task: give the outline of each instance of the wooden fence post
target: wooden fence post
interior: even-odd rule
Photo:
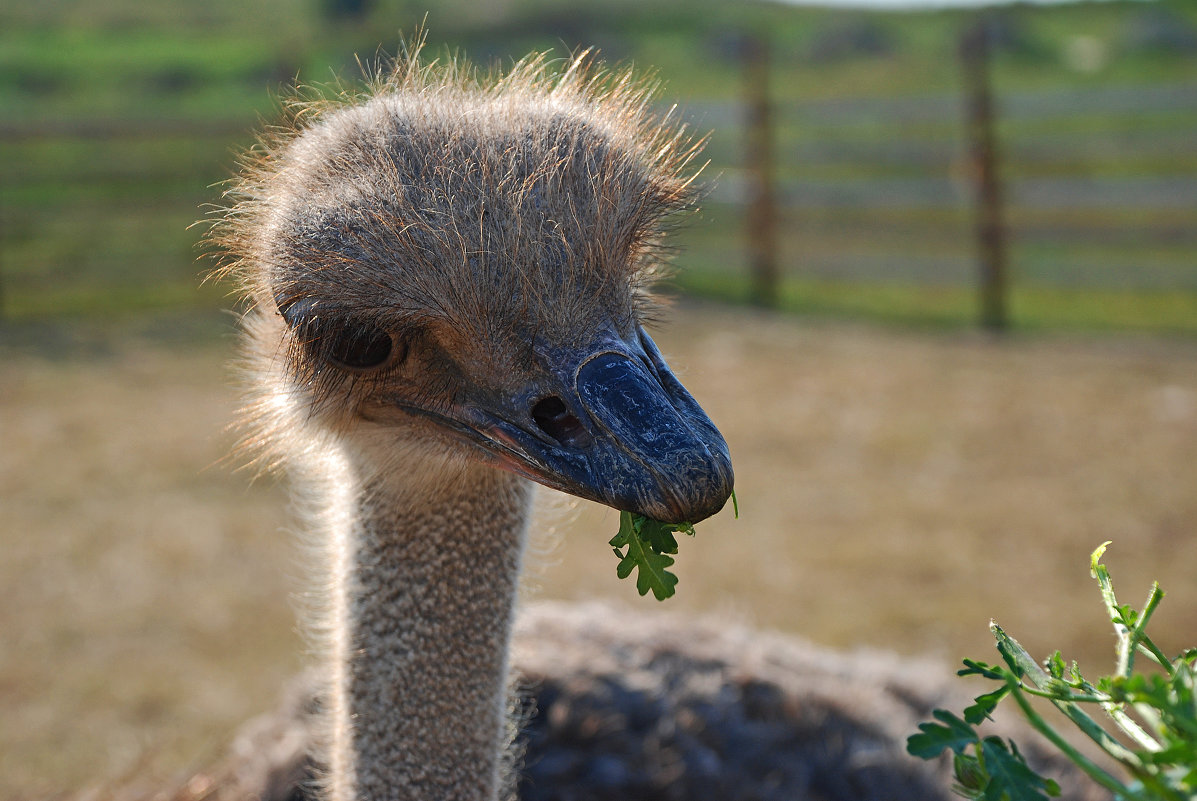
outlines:
[[[980,324],[989,330],[1002,331],[1009,326],[1007,291],[1005,233],[1002,210],[1002,194],[998,172],[993,107],[989,76],[989,40],[987,18],[980,12],[975,21],[961,32],[959,51],[965,82],[966,129],[969,142],[969,174],[974,187],[975,209],[975,231],[980,272],[979,281]]]
[[[3,324],[7,318],[7,311],[5,289],[4,262],[5,246],[4,208],[0,205],[0,324]]]
[[[770,54],[767,39],[750,33],[744,37],[741,46],[745,82],[746,130],[745,174],[747,199],[745,229],[752,283],[751,298],[756,305],[774,307],[778,304],[779,284],[776,195],[774,185],[773,125],[769,93],[769,70]]]

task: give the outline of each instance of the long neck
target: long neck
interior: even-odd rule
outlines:
[[[530,489],[525,481],[486,467],[422,471],[421,465],[404,465],[401,476],[385,476],[363,487],[351,480],[331,513],[335,572],[331,601],[332,625],[328,796],[335,801],[359,799],[371,801],[492,801],[497,797],[501,756],[506,737],[507,650],[523,548]]]

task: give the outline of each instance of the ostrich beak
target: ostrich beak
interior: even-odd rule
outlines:
[[[733,474],[728,447],[716,427],[668,368],[650,337],[642,329],[633,345],[611,337],[598,346],[572,352],[556,352],[547,360],[559,392],[545,397],[528,398],[523,407],[530,410],[530,419],[509,413],[474,428],[486,441],[477,443],[499,457],[500,465],[548,486],[617,508],[668,522],[697,522],[719,512],[732,492]]]

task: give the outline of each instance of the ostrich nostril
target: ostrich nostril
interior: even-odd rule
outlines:
[[[592,437],[575,415],[571,413],[563,401],[555,396],[549,396],[536,403],[531,410],[532,419],[542,431],[564,446],[574,448],[584,447],[590,444]]]

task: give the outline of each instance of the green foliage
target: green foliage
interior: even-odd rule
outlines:
[[[628,577],[633,569],[637,570],[636,587],[642,597],[651,590],[658,600],[664,600],[674,594],[678,579],[668,568],[675,564],[671,554],[676,554],[678,549],[675,533],[679,531],[691,535],[695,533],[690,523],[670,524],[625,511],[620,512],[620,530],[609,542],[620,561],[617,567],[617,576],[622,579]]]
[[[620,531],[608,542],[615,554],[620,560],[617,566],[617,574],[620,579],[627,578],[633,570],[637,570],[636,586],[640,595],[644,597],[650,590],[659,602],[674,595],[678,579],[669,569],[675,563],[672,555],[678,553],[677,532],[695,536],[693,523],[667,523],[626,511],[620,511]],[[738,520],[738,503],[734,491],[731,495],[734,514]]]
[[[907,752],[924,759],[935,759],[947,750],[954,752],[955,792],[962,797],[990,801],[1022,801],[1060,795],[1058,784],[1033,772],[1012,741],[983,736],[976,730],[1004,697],[1011,697],[1033,727],[1096,782],[1112,792],[1116,798],[1140,801],[1183,801],[1197,798],[1197,649],[1189,650],[1170,660],[1144,631],[1164,592],[1155,584],[1142,611],[1117,602],[1107,568],[1100,561],[1108,542],[1092,552],[1091,567],[1118,640],[1118,658],[1115,672],[1090,683],[1074,664],[1067,666],[1058,650],[1042,667],[995,623],[990,626],[1005,665],[991,665],[966,659],[958,675],[976,675],[1002,684],[995,690],[977,697],[962,718],[939,708],[932,715],[939,723],[920,723],[920,733],[907,738]],[[1029,695],[1048,699],[1077,727],[1130,775],[1126,782],[1105,771],[1065,740],[1029,703]],[[1086,705],[1098,705],[1131,746],[1125,745],[1082,708]],[[1160,669],[1150,674],[1134,672],[1135,655],[1142,654]]]
[[[1038,801],[1059,795],[1060,790],[1056,782],[1038,775],[1029,767],[1013,742],[994,737],[981,737],[974,727],[987,717],[1008,689],[1002,688],[997,691],[978,697],[974,706],[966,709],[964,719],[942,709],[935,710],[932,715],[943,724],[927,723],[920,724],[921,733],[909,737],[907,745],[908,752],[923,759],[934,759],[947,750],[952,750],[957,783],[953,788],[961,797],[991,801]]]

